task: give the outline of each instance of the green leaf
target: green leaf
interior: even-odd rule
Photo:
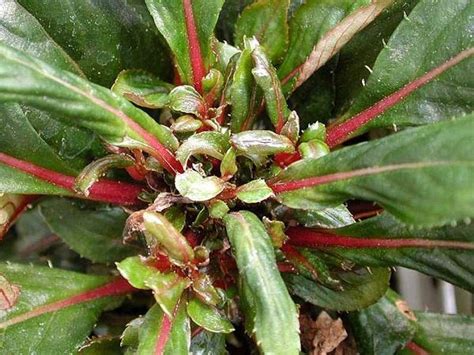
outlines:
[[[126,259],[116,264],[121,275],[128,280],[130,284],[136,288],[143,289],[151,289],[157,302],[168,317],[173,318],[173,313],[175,308],[178,303],[185,288],[189,287],[190,281],[179,276],[173,272],[164,273],[160,272],[155,268],[145,264],[146,260],[139,256],[134,256]]]
[[[412,10],[419,0],[395,0],[392,4],[385,9],[377,18],[364,29],[355,35],[339,52],[335,78],[335,82],[337,94],[336,99],[336,112],[341,113],[345,112],[353,102],[354,98],[359,94],[370,75],[368,68],[371,69],[379,54],[382,50],[392,34],[400,23]]]
[[[258,203],[263,201],[273,196],[273,191],[268,186],[263,179],[257,179],[259,180],[254,180],[246,184],[240,186],[237,190],[236,195],[238,199],[245,203]]]
[[[60,1],[52,0],[47,0],[40,2],[33,0],[18,0],[44,27],[50,37],[56,42],[76,61],[87,77],[98,84],[110,87],[119,73],[124,69],[130,68],[147,70],[166,79],[171,70],[170,61],[163,55],[165,51],[163,42],[142,0],[108,1],[98,3],[94,0],[85,0],[81,1],[69,0]]]
[[[338,311],[352,311],[361,309],[369,306],[375,303],[378,299],[384,295],[389,285],[390,273],[389,268],[371,268],[370,272],[364,269],[348,272],[342,272],[337,275],[341,282],[343,289],[342,291],[333,290],[304,277],[296,274],[285,274],[283,277],[291,293],[301,298],[307,302],[311,303],[320,307]]]
[[[418,322],[418,330],[415,335],[414,341],[420,346],[431,354],[466,354],[472,351],[474,344],[474,317],[470,316],[456,315],[447,315],[424,312],[415,312]]]
[[[235,29],[235,44],[242,46],[245,37],[250,38],[255,37],[264,48],[269,58],[273,63],[280,62],[286,52],[288,37],[287,15],[289,4],[289,0],[260,0],[253,3],[249,6],[245,8],[237,22]]]
[[[196,171],[190,169],[181,174],[177,175],[175,181],[176,188],[182,196],[186,197],[193,201],[207,201],[219,195],[225,189],[225,182],[222,180],[214,176],[204,177]]]
[[[222,219],[228,213],[230,209],[229,208],[225,202],[221,200],[213,200],[210,204],[208,208],[209,210],[209,214],[211,218]]]
[[[190,352],[194,355],[207,355],[211,354],[216,355],[227,355],[228,353],[226,349],[225,334],[221,333],[214,333],[204,330],[202,330],[196,335],[192,337]]]
[[[228,319],[224,316],[214,307],[208,305],[193,297],[187,304],[187,312],[193,322],[207,330],[211,332],[218,333],[230,333],[234,331],[234,328]]]
[[[162,311],[158,305],[154,305],[147,313],[144,318],[143,322],[140,326],[139,331],[139,345],[136,354],[139,355],[145,355],[154,354],[160,336],[162,335],[164,322],[166,316]],[[190,342],[191,332],[189,319],[186,314],[186,310],[184,305],[179,305],[176,315],[172,321],[170,332],[163,350],[163,355],[188,355],[188,351],[190,346]]]
[[[474,4],[469,1],[435,3],[431,0],[421,0],[406,19],[402,21],[391,37],[386,46],[378,56],[366,85],[344,117],[348,118],[371,106],[376,102],[401,88],[432,69],[441,65],[459,53],[474,46],[474,40],[470,34],[470,17],[474,10]],[[370,128],[413,125],[422,125],[473,112],[472,94],[474,79],[464,73],[472,71],[474,63],[473,58],[468,58],[442,74],[438,79],[419,89],[401,102],[364,126],[358,133],[362,133]],[[457,90],[451,90],[454,85]]]
[[[474,124],[472,117],[465,118],[412,129],[378,140],[343,149],[316,160],[304,160],[293,164],[269,184],[276,193],[281,192],[278,196],[289,207],[316,209],[330,205],[336,205],[350,198],[356,198],[377,202],[402,222],[412,225],[427,226],[441,225],[474,216],[473,174]],[[294,191],[282,191],[295,187]]]
[[[231,119],[230,123],[231,131],[235,133],[250,129],[258,113],[262,94],[256,83],[252,74],[253,63],[252,56],[252,52],[255,47],[255,41],[246,41],[245,46],[243,50],[238,57],[234,73],[232,77],[232,83],[230,88],[229,101],[232,109],[231,114]]]
[[[378,355],[392,355],[405,346],[413,337],[417,328],[415,316],[408,308],[408,305],[393,291],[389,289],[385,295],[376,303],[363,310],[349,314],[349,321],[357,343],[357,348],[360,353]]]
[[[163,108],[168,102],[168,94],[173,89],[173,85],[160,80],[159,78],[147,72],[140,70],[124,70],[119,74],[114,83],[111,90],[117,94],[140,106],[150,108]]]
[[[253,0],[226,0],[222,8],[216,28],[216,31],[219,39],[221,39],[231,44],[233,43],[235,30],[235,24],[245,7],[253,2]]]
[[[183,166],[187,166],[187,163],[190,157],[196,155],[205,155],[210,156],[216,159],[222,160],[225,154],[230,147],[228,135],[218,132],[213,132],[209,131],[195,134],[185,140],[176,152],[176,156]]]
[[[372,249],[360,249],[354,250],[338,248],[332,249],[334,253],[361,265],[374,266],[404,266],[447,281],[470,291],[474,290],[474,283],[472,277],[474,266],[472,262],[474,251],[470,250],[439,248],[428,249],[424,248],[408,248],[386,249],[382,248]],[[395,239],[414,238],[418,239],[474,242],[474,226],[470,224],[459,223],[459,225],[425,229],[411,228],[401,223],[388,213],[384,213],[376,217],[370,218],[346,227],[334,230],[335,234],[350,236],[369,238],[373,237],[377,238]]]
[[[255,334],[257,343],[263,352],[271,352],[275,354],[298,354],[300,349],[299,332],[299,327],[295,305],[290,297],[276,266],[276,262],[272,244],[263,224],[253,213],[242,211],[227,215],[224,220],[227,232],[238,267],[241,280],[246,290],[241,290],[241,297],[245,298],[251,293],[250,303],[252,308],[245,310],[247,321],[253,323],[251,331]]]
[[[302,225],[306,227],[335,228],[340,228],[355,223],[355,221],[352,215],[345,205],[342,204],[338,206],[319,210],[291,210],[290,214]]]
[[[331,30],[347,15],[361,7],[370,3],[370,1],[366,0],[351,1],[347,0],[308,0],[298,8],[289,23],[289,38],[288,51],[285,58],[278,71],[279,77],[287,80],[293,77],[295,69],[303,65],[319,41],[324,35],[328,36],[332,34]],[[285,86],[285,92],[291,91],[291,85]]]
[[[19,299],[10,309],[2,312],[0,320],[2,352],[14,354],[51,353],[51,348],[62,354],[75,352],[86,339],[94,326],[101,312],[118,306],[122,298],[115,297],[120,293],[110,293],[110,285],[108,290],[100,287],[107,281],[107,277],[87,275],[52,268],[8,263],[0,264],[0,274],[19,287],[20,291]],[[97,293],[93,297],[90,293]]]
[[[260,46],[257,43],[252,45],[254,48],[252,52],[252,56],[254,63],[254,67],[252,70],[252,74],[258,86],[262,89],[265,100],[267,113],[277,132],[279,133],[283,127],[290,113],[284,96],[282,90],[280,82],[275,69],[270,62]],[[253,42],[256,40],[248,40]]]
[[[192,84],[194,80],[193,77],[193,59],[191,53],[191,46],[199,46],[201,51],[202,58],[208,70],[214,60],[214,57],[211,46],[211,41],[220,10],[225,0],[195,0],[191,1],[183,0],[176,1],[160,0],[145,0],[148,8],[155,21],[157,27],[166,40],[174,55],[175,60],[178,64],[177,68],[182,81],[186,84]],[[193,30],[190,27],[190,18],[185,15],[185,9],[186,5],[191,6],[191,11],[195,26],[199,43],[195,43],[188,33]]]
[[[249,158],[259,165],[267,158],[267,156],[279,153],[290,153],[294,151],[294,147],[291,141],[286,137],[267,130],[253,130],[231,135],[231,141],[232,147],[236,148],[238,154],[243,155]]]
[[[203,124],[202,120],[194,118],[192,115],[185,115],[178,117],[174,123],[172,124],[171,128],[174,132],[181,133],[192,133],[200,129],[203,125]]]
[[[104,205],[91,207],[76,201],[56,198],[47,200],[40,203],[40,212],[53,233],[60,237],[69,247],[84,257],[96,262],[108,263],[120,260],[134,252],[132,248],[124,245],[122,241],[122,232],[128,215],[120,208],[116,207],[111,207]]]

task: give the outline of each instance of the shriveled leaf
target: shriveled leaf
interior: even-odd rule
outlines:
[[[225,182],[222,180],[214,176],[204,177],[196,171],[190,169],[185,172],[177,176],[175,180],[175,186],[182,196],[186,197],[193,201],[206,201],[215,197],[223,191],[225,187]]]
[[[236,24],[235,31],[235,44],[242,46],[245,37],[250,38],[255,37],[264,48],[270,60],[275,63],[281,61],[286,51],[288,39],[288,34],[287,15],[289,4],[289,0],[261,0],[255,2],[244,9]]]
[[[412,129],[382,139],[340,150],[317,160],[305,160],[293,164],[269,184],[277,192],[283,203],[291,207],[315,209],[340,203],[349,198],[358,198],[379,203],[388,211],[403,222],[411,225],[428,226],[442,225],[454,221],[458,221],[474,216],[473,174],[474,124],[472,116],[455,120]],[[282,192],[289,187],[294,190],[287,192]]]
[[[439,67],[464,50],[474,47],[474,40],[472,36],[470,18],[474,10],[474,4],[469,1],[448,2],[436,3],[431,0],[421,0],[406,19],[402,21],[388,41],[387,45],[378,56],[366,85],[344,117],[348,118],[371,106],[379,100],[400,89],[432,69]],[[474,69],[474,60],[471,56],[449,69],[435,80],[412,93],[398,104],[364,126],[358,134],[375,127],[422,125],[473,112],[472,91],[474,87],[474,81],[471,76],[464,74]],[[452,91],[453,85],[458,88]]]
[[[176,153],[177,158],[185,167],[190,157],[196,155],[206,155],[221,160],[223,159],[224,155],[230,147],[228,135],[221,133],[208,131],[210,132],[203,132],[195,134],[186,140],[184,142],[178,149]]]
[[[402,266],[414,269],[437,278],[443,279],[458,286],[473,291],[474,287],[472,276],[474,272],[473,260],[474,254],[473,250],[451,248],[398,248],[388,249],[384,248],[372,249],[352,249],[334,249],[334,253],[361,265],[374,266]],[[434,228],[411,228],[401,223],[388,213],[384,213],[378,216],[333,231],[337,234],[365,238],[383,238],[402,241],[406,238],[430,240],[459,241],[474,242],[474,225],[461,222],[456,226],[449,226]]]
[[[194,298],[188,302],[187,307],[187,312],[193,322],[207,330],[211,332],[218,333],[228,333],[233,332],[234,328],[228,319],[223,315],[214,307],[207,305],[199,300]]]
[[[230,140],[232,145],[237,151],[237,153],[245,156],[251,159],[258,165],[264,162],[269,155],[280,153],[292,153],[295,149],[291,141],[286,137],[267,130],[253,130],[232,135]]]
[[[366,270],[362,269],[354,271],[342,272],[338,274],[338,278],[342,281],[343,290],[338,291],[328,288],[302,276],[291,274],[285,274],[283,277],[291,293],[315,305],[325,308],[338,311],[352,311],[361,309],[369,306],[374,303],[385,294],[389,284],[390,272],[388,268],[371,268],[370,272]]]
[[[415,335],[414,342],[420,346],[431,354],[465,354],[471,352],[474,347],[474,317],[461,315],[448,315],[425,312],[414,312],[418,322],[418,329]]]
[[[263,179],[257,179],[259,180],[254,180],[246,184],[239,187],[236,192],[237,198],[246,203],[258,203],[267,199],[273,195],[273,191],[268,186]]]
[[[47,0],[40,2],[33,0],[18,0],[44,27],[49,36],[63,48],[78,64],[88,78],[98,84],[110,87],[118,74],[124,69],[130,68],[147,70],[164,78],[168,75],[171,69],[171,62],[162,54],[166,51],[163,42],[142,0],[112,1],[106,1],[99,4],[93,0],[85,0],[81,1],[69,0],[60,1],[52,0]]]
[[[276,266],[276,262],[272,244],[263,224],[254,214],[245,211],[228,214],[224,220],[229,238],[237,264],[242,284],[245,289],[240,291],[240,295],[251,308],[245,307],[244,312],[248,321],[252,324],[250,331],[255,334],[257,343],[263,352],[271,352],[277,354],[299,354],[300,346],[298,333],[299,329],[295,304],[290,297]]]
[[[138,70],[125,70],[119,74],[112,87],[112,91],[119,95],[140,106],[150,108],[163,108],[168,102],[168,94],[173,89],[172,85],[160,80],[159,78],[147,72]]]
[[[173,224],[166,219],[163,215],[157,212],[150,212],[148,211],[143,213],[143,225],[148,246],[152,250],[159,249],[163,249],[172,260],[179,265],[191,262],[194,258],[194,254],[193,250],[184,236],[175,228]]]
[[[180,0],[176,1],[160,0],[145,0],[147,6],[154,20],[157,27],[166,40],[174,55],[175,60],[178,65],[178,70],[181,80],[186,84],[192,84],[194,80],[193,65],[193,61],[199,61],[203,60],[208,69],[213,62],[214,58],[211,46],[212,35],[224,0]],[[199,46],[202,58],[197,58],[194,56]]]
[[[133,248],[124,245],[122,241],[122,232],[128,215],[120,208],[116,207],[110,207],[105,205],[92,207],[73,200],[56,198],[41,202],[40,207],[40,212],[53,233],[57,235],[72,249],[84,257],[96,262],[102,262],[106,263],[120,260],[134,252]]]
[[[2,351],[11,354],[50,353],[52,349],[60,353],[68,353],[75,352],[88,336],[102,311],[116,307],[120,304],[121,299],[118,295],[131,291],[130,286],[122,281],[106,284],[108,278],[100,276],[86,275],[73,272],[45,267],[7,263],[0,265],[0,274],[16,284],[20,290],[20,295],[17,303],[7,311],[2,311],[0,320]]]
[[[398,350],[402,349],[413,337],[417,329],[416,318],[408,307],[407,303],[403,300],[393,291],[389,289],[385,295],[376,303],[358,312],[349,313],[349,319],[357,344],[358,351],[363,354],[392,355]]]

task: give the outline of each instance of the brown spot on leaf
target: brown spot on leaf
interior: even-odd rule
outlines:
[[[2,275],[0,275],[0,310],[7,310],[13,307],[16,303],[20,294],[20,287],[11,283]]]
[[[417,319],[415,315],[412,311],[408,305],[406,301],[402,300],[397,300],[395,303],[399,311],[406,316],[409,320],[416,321]]]

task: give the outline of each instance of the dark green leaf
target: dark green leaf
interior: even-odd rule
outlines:
[[[439,248],[429,249],[425,248],[369,249],[359,249],[355,250],[338,248],[340,249],[333,249],[334,253],[361,265],[374,266],[402,266],[414,269],[437,278],[443,279],[473,292],[474,284],[472,276],[474,272],[474,266],[472,262],[474,255],[474,251],[470,250]],[[394,239],[412,238],[474,242],[474,226],[470,224],[458,223],[460,225],[426,229],[411,228],[401,223],[386,212],[378,216],[335,230],[336,234],[367,238],[374,237]]]
[[[249,6],[245,8],[236,24],[235,31],[235,44],[242,46],[245,37],[250,38],[255,37],[264,48],[269,58],[273,63],[280,62],[286,52],[288,39],[288,34],[287,15],[289,4],[289,0],[260,0],[253,3]]]
[[[94,0],[83,0],[79,1],[71,0],[47,0],[39,2],[35,0],[20,0],[19,2],[42,24],[50,36],[75,60],[90,79],[98,84],[110,87],[118,74],[124,69],[145,69],[166,79],[169,74],[171,67],[170,62],[167,58],[160,36],[142,0],[106,0],[98,2]]]
[[[61,70],[55,69],[44,63],[6,46],[0,44],[0,97],[6,101],[23,102],[55,114],[57,118],[73,125],[90,129],[98,134],[109,143],[120,145],[129,145],[128,140],[134,140],[146,145],[146,140],[135,125],[146,130],[169,148],[176,148],[176,141],[167,128],[156,123],[152,118],[129,103],[125,99],[120,98],[104,88],[88,82],[72,74]],[[24,80],[20,81],[16,79],[20,74]]]
[[[474,46],[474,40],[471,34],[471,16],[474,10],[474,3],[466,0],[451,2],[452,1],[438,3],[431,0],[421,0],[406,19],[402,21],[378,57],[366,85],[344,117],[352,116],[406,85],[422,75],[446,62],[459,53]],[[472,112],[474,108],[472,97],[472,91],[474,87],[474,79],[465,73],[474,71],[474,59],[468,58],[441,75],[438,79],[419,89],[393,108],[387,111],[366,125],[359,133],[363,132],[370,128],[427,124]],[[454,85],[457,90],[451,90]]]
[[[128,216],[121,208],[103,205],[99,207],[92,208],[87,206],[81,206],[81,203],[70,200],[57,198],[45,201],[40,204],[40,211],[51,230],[57,235],[72,249],[84,257],[96,262],[111,262],[120,260],[134,252],[132,248],[125,246],[122,242],[122,233],[125,222]]]
[[[415,312],[419,329],[416,333],[414,341],[420,346],[431,354],[467,354],[471,352],[474,347],[474,317],[470,316],[456,315],[448,315],[420,312]]]
[[[284,279],[291,293],[315,305],[332,310],[343,311],[352,311],[361,309],[367,307],[376,302],[379,298],[383,296],[389,286],[390,272],[388,268],[371,268],[370,272],[364,269],[350,272],[342,272],[337,275],[342,282],[343,291],[339,291],[330,289],[300,275],[288,274],[284,275]]]
[[[241,290],[241,297],[248,299],[244,302],[250,303],[250,309],[245,309],[247,321],[254,324],[250,331],[255,334],[257,343],[263,352],[271,352],[277,354],[298,354],[300,349],[299,328],[295,306],[276,267],[276,262],[272,244],[263,224],[254,214],[245,211],[227,215],[224,220],[226,225],[227,232],[236,260],[241,280],[246,290]],[[246,297],[251,294],[251,300]]]
[[[140,106],[150,108],[163,108],[168,102],[168,95],[174,86],[162,81],[157,77],[147,72],[139,70],[125,70],[119,74],[112,87],[112,91],[119,95]]]
[[[219,333],[214,333],[204,330],[202,330],[196,335],[192,338],[191,343],[191,347],[190,352],[194,355],[207,355],[211,354],[216,355],[227,355],[225,339],[225,334]]]
[[[208,305],[193,297],[188,303],[187,308],[187,312],[191,319],[198,325],[211,332],[220,333],[231,333],[234,329],[234,328],[228,319],[224,316],[214,307]]]
[[[171,332],[163,352],[164,355],[188,355],[188,351],[190,346],[190,342],[191,332],[189,319],[186,314],[186,307],[183,305],[179,305],[176,316],[171,321],[172,323]],[[137,351],[137,355],[145,355],[154,354],[158,338],[163,330],[163,323],[165,315],[157,304],[146,313],[144,320],[139,329],[139,345]]]
[[[357,344],[357,349],[359,353],[366,355],[392,355],[405,346],[413,337],[417,328],[414,315],[408,308],[407,304],[393,291],[389,289],[385,295],[378,302],[371,306],[358,312],[350,313],[349,319]]]
[[[21,290],[18,302],[6,312],[2,312],[0,323],[2,348],[2,352],[12,354],[51,353],[51,349],[62,354],[75,352],[88,336],[102,311],[116,307],[120,303],[120,298],[99,296],[83,303],[76,301],[69,303],[76,296],[98,288],[106,282],[107,278],[99,276],[85,275],[46,267],[30,266],[9,263],[0,265],[0,273]],[[56,309],[48,310],[54,302],[66,302],[63,306]]]
[[[293,164],[279,175],[271,185],[275,192],[283,191],[288,186],[301,181],[305,184],[313,185],[313,180],[303,180],[313,178],[316,182],[313,187],[299,188],[295,185],[295,190],[278,195],[285,204],[295,208],[315,208],[338,204],[349,198],[358,198],[371,201],[375,201],[400,220],[411,225],[428,226],[442,225],[474,216],[473,168],[474,164],[472,152],[474,148],[474,120],[470,117],[461,119],[412,129],[375,141],[343,149],[316,160],[305,160]]]
[[[155,21],[156,26],[165,38],[173,53],[178,66],[178,70],[182,81],[186,84],[193,84],[193,64],[190,52],[190,47],[195,45],[188,36],[187,20],[185,14],[185,1],[181,0],[177,1],[159,0],[145,0],[149,10]],[[211,47],[211,41],[215,26],[224,0],[194,0],[189,2],[192,8],[192,14],[196,27],[202,58],[208,68],[213,64],[214,56]]]

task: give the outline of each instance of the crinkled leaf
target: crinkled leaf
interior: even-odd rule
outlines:
[[[176,189],[180,192],[181,195],[188,198],[193,201],[206,201],[215,197],[223,191],[225,187],[225,182],[215,176],[205,177],[193,170],[188,170],[182,174],[177,175],[175,182]]]
[[[474,46],[471,23],[471,16],[474,10],[474,4],[469,1],[460,1],[435,3],[431,0],[421,0],[406,19],[401,22],[378,57],[366,85],[344,117],[352,116],[406,85],[427,72],[441,65],[459,53]],[[400,103],[373,120],[357,132],[361,133],[372,127],[390,127],[394,124],[398,126],[420,125],[448,119],[473,111],[472,91],[474,87],[474,78],[465,74],[474,70],[474,60],[471,53],[471,58],[466,59],[444,73],[439,78],[414,92]]]
[[[385,249],[381,248],[373,249],[359,249],[355,250],[338,248],[334,249],[334,253],[361,265],[374,266],[404,266],[447,281],[469,290],[474,290],[474,285],[472,276],[474,272],[474,266],[472,262],[474,255],[474,250],[439,248],[407,248]],[[461,241],[474,242],[474,225],[460,222],[457,226],[448,226],[428,229],[412,228],[401,223],[388,213],[384,213],[378,216],[333,231],[339,235],[343,235],[368,238],[404,239],[409,238],[454,241]]]
[[[63,0],[59,2],[55,0],[46,0],[39,2],[35,0],[18,0],[22,5],[43,25],[49,36],[63,48],[78,64],[87,76],[96,83],[110,87],[118,74],[124,69],[130,68],[147,70],[164,78],[170,73],[171,64],[167,57],[163,55],[166,51],[160,36],[142,0],[113,1],[109,0],[98,3],[94,0]]]
[[[161,80],[157,77],[147,72],[139,70],[124,70],[117,77],[112,87],[112,91],[119,95],[140,106],[150,108],[163,108],[168,102],[169,93],[173,88],[174,86]]]
[[[298,320],[295,305],[290,297],[276,266],[276,262],[272,244],[263,224],[253,213],[245,211],[228,214],[224,220],[229,238],[238,267],[241,280],[247,290],[241,290],[240,296],[244,298],[251,293],[252,300],[245,300],[251,304],[251,309],[244,309],[248,322],[254,323],[250,331],[255,334],[257,343],[263,352],[271,352],[275,354],[298,354],[300,349]]]
[[[341,281],[343,289],[339,291],[328,288],[302,276],[293,274],[285,274],[283,277],[291,293],[315,305],[332,310],[343,311],[352,311],[361,309],[369,306],[375,303],[378,299],[384,295],[389,285],[390,273],[389,268],[371,268],[370,272],[364,269],[354,271],[338,273],[338,277]]]
[[[164,0],[145,0],[147,6],[154,20],[157,27],[166,40],[173,53],[181,79],[186,84],[193,84],[193,65],[192,61],[197,59],[191,57],[191,47],[199,46],[201,51],[202,58],[208,68],[213,64],[214,57],[211,46],[211,41],[215,26],[224,0],[178,0],[174,1]],[[189,36],[189,32],[192,31],[190,23],[190,16],[192,16],[195,27],[194,29],[199,43],[194,43],[193,38]],[[186,17],[185,6],[191,7],[190,15]]]
[[[0,320],[2,352],[14,354],[50,353],[52,348],[59,353],[71,353],[76,351],[90,333],[102,311],[116,307],[121,301],[120,297],[105,297],[98,294],[92,298],[82,296],[78,299],[74,296],[85,295],[98,289],[107,281],[107,277],[87,275],[52,268],[8,263],[0,265],[0,273],[20,287],[20,294],[18,302],[9,311],[2,311]],[[55,302],[65,302],[60,308],[52,307]]]
[[[250,38],[255,37],[264,48],[270,60],[275,63],[281,61],[287,49],[288,35],[287,15],[289,4],[289,0],[261,0],[253,3],[244,9],[236,24],[235,31],[235,44],[242,46],[245,37]]]
[[[341,205],[324,209],[318,210],[300,210],[296,209],[290,211],[290,215],[296,219],[301,225],[308,227],[335,228],[339,228],[356,222],[355,221],[352,215],[345,205],[341,204]]]
[[[194,118],[192,115],[185,115],[178,117],[174,123],[172,124],[171,128],[174,132],[181,133],[191,133],[196,131],[201,128],[203,124],[202,120]]]
[[[411,225],[428,226],[440,225],[474,216],[473,169],[474,164],[472,152],[474,148],[474,121],[471,116],[461,119],[415,128],[378,140],[343,149],[316,160],[305,160],[293,164],[279,175],[271,186],[277,193],[284,181],[302,181],[308,178],[314,178],[316,182],[315,186],[278,194],[283,203],[291,207],[316,209],[324,206],[338,204],[349,198],[358,198],[378,203],[400,220]]]
[[[273,196],[273,192],[271,188],[267,185],[263,179],[257,179],[259,180],[254,180],[244,185],[240,186],[237,190],[236,194],[237,198],[246,203],[258,203],[267,199],[272,196]]]
[[[223,315],[214,307],[208,305],[195,298],[193,298],[188,302],[187,307],[187,312],[193,322],[207,330],[211,332],[218,333],[228,333],[233,332],[234,328],[228,319]]]
[[[206,155],[221,160],[223,159],[224,155],[230,147],[228,135],[218,132],[203,132],[195,134],[183,142],[176,152],[177,159],[186,167],[188,160],[191,156],[198,155]]]
[[[205,103],[203,97],[191,86],[187,85],[183,85],[175,88],[169,93],[169,102],[168,104],[171,109],[175,111],[194,115],[203,118],[206,113]]]
[[[122,241],[122,233],[125,222],[128,216],[121,208],[115,207],[110,207],[105,205],[92,207],[76,201],[56,198],[41,202],[40,207],[41,214],[53,232],[58,236],[72,249],[84,257],[96,262],[103,262],[105,263],[120,260],[134,252],[133,248],[125,246]]]
[[[363,310],[349,314],[349,321],[357,343],[357,348],[360,353],[376,355],[391,355],[396,353],[396,351],[402,349],[413,337],[417,328],[414,314],[409,310],[406,302],[401,299],[395,292],[389,289],[385,295],[376,303]]]
[[[237,153],[245,156],[257,163],[261,163],[270,155],[281,153],[290,153],[295,150],[291,141],[286,137],[267,130],[253,130],[232,135],[230,140],[232,145],[237,151]]]

